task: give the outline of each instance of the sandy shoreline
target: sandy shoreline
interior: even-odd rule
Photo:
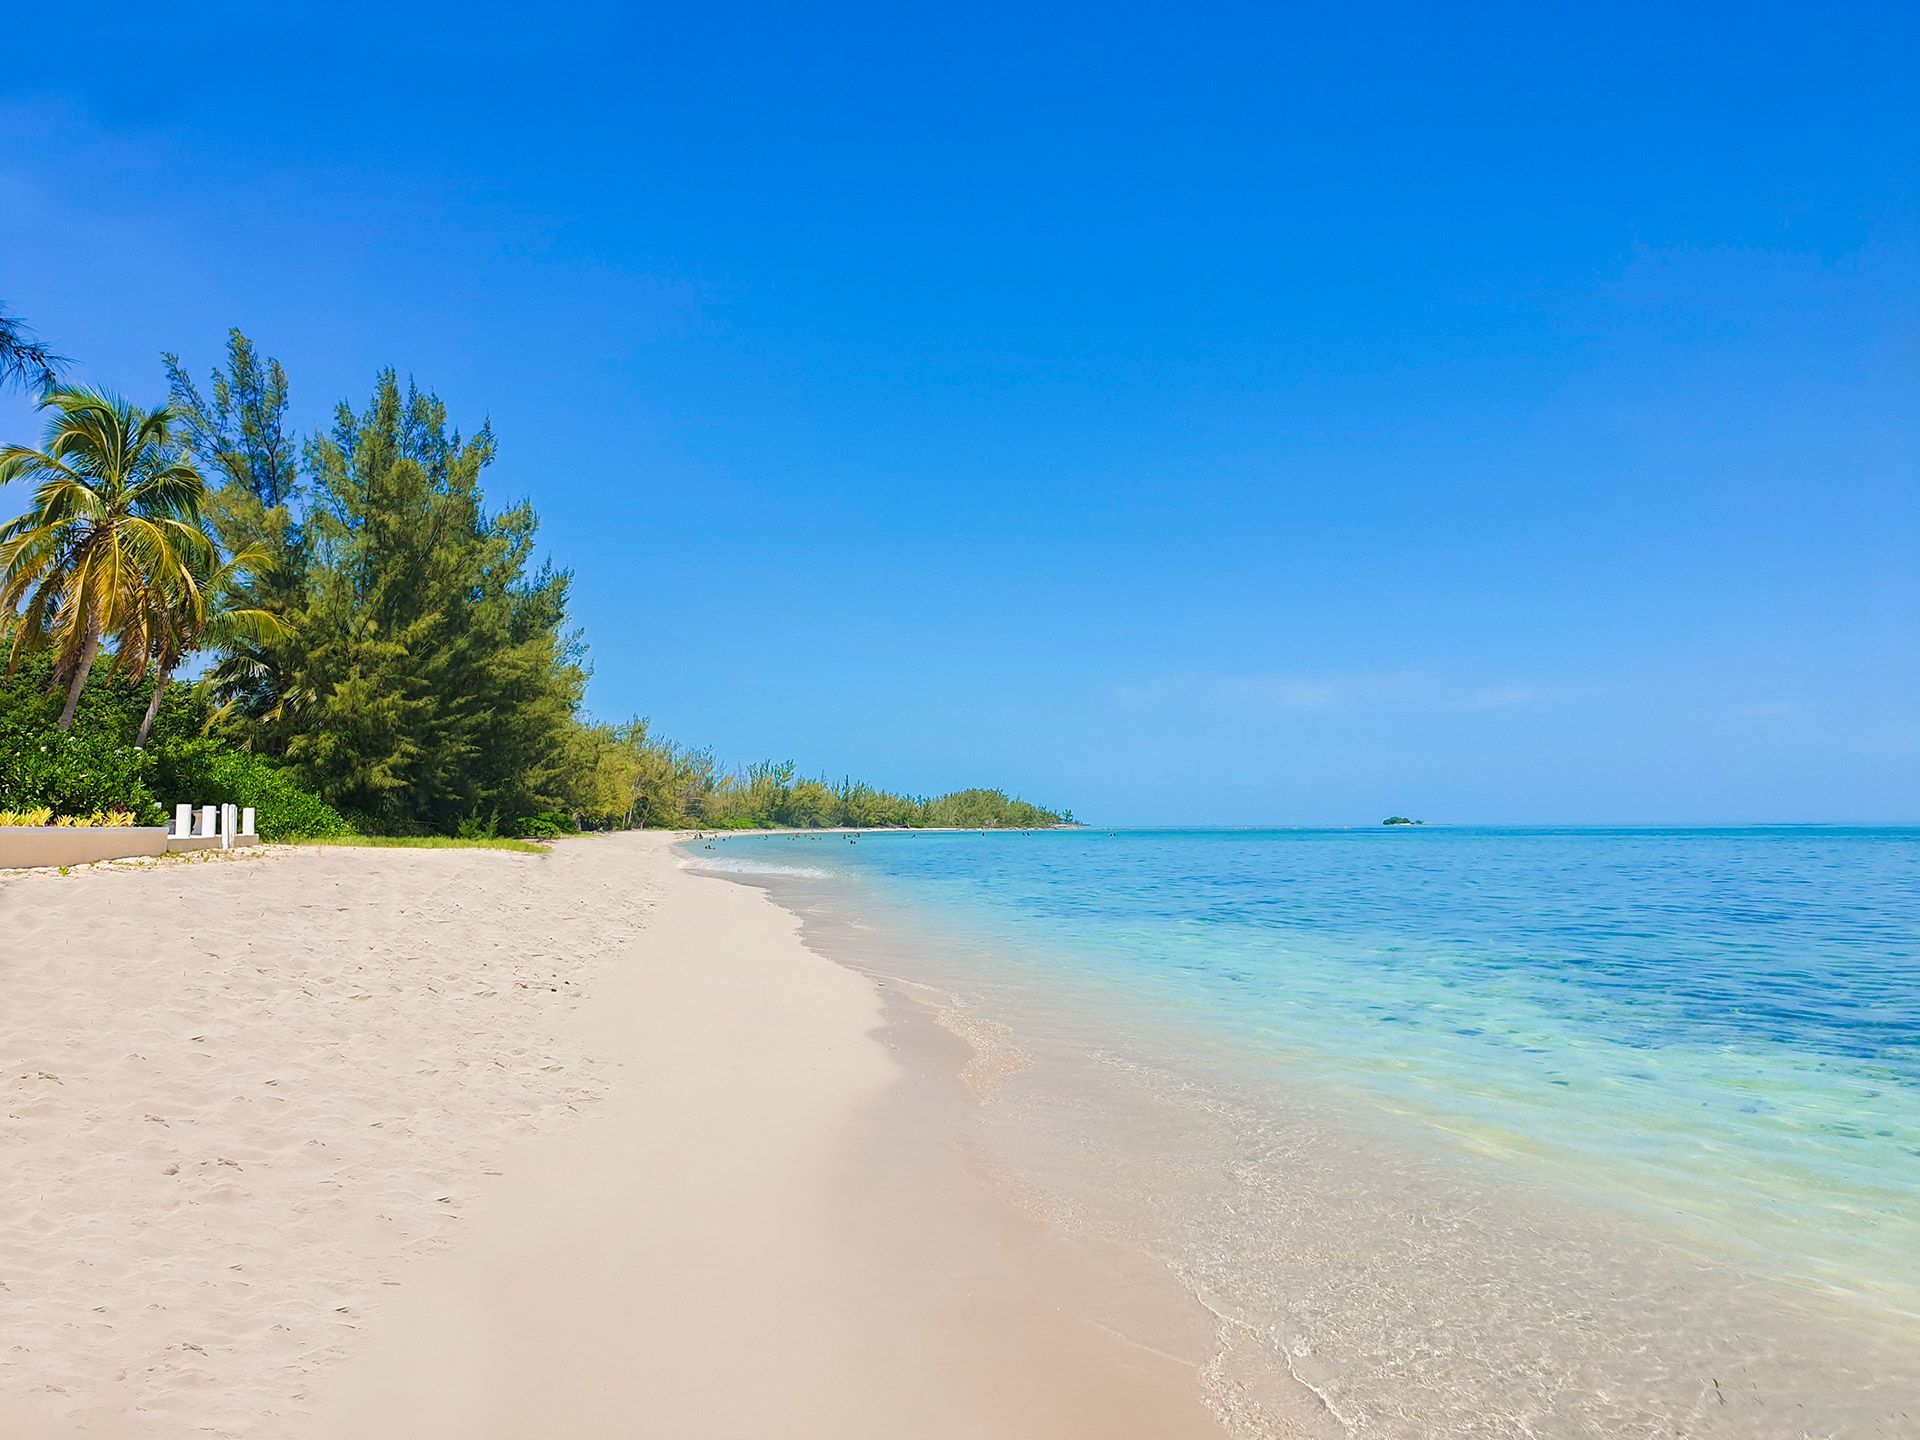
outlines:
[[[1322,1065],[1279,1067],[1263,1045],[1241,1047],[1228,1027],[1157,1014],[1146,990],[1120,994],[1125,942],[1079,966],[1068,930],[1098,925],[1076,906],[1092,859],[1058,867],[1075,894],[1034,895],[1021,887],[1032,875],[979,848],[980,865],[879,853],[857,863],[834,859],[838,846],[787,862],[784,844],[748,846],[736,861],[698,855],[802,917],[806,943],[872,979],[926,995],[989,1062],[974,1133],[998,1180],[1051,1225],[1159,1258],[1217,1319],[1203,1386],[1234,1434],[1273,1436],[1565,1435],[1778,1437],[1911,1435],[1915,1368],[1911,1324],[1867,1301],[1793,1284],[1684,1229],[1667,1213],[1616,1208],[1549,1171],[1445,1138],[1423,1116],[1396,1113],[1340,1087]],[[986,901],[1004,866],[1022,921],[1057,906],[1053,952]],[[1231,974],[1234,951],[1225,945],[1216,963]],[[950,880],[970,901],[948,905]]]
[[[1070,1241],[1017,1212],[968,1163],[965,1048],[916,1007],[805,948],[794,919],[755,890],[681,870],[662,835],[568,841],[542,859],[469,851],[279,850],[207,862],[1,879],[0,1144],[0,1431],[12,1436],[1133,1435],[1219,1435],[1196,1380],[1209,1340],[1204,1313],[1163,1272]]]

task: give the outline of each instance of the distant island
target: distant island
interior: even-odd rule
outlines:
[[[1425,825],[1426,821],[1411,819],[1404,816],[1394,815],[1383,820],[1382,824],[1388,826]]]

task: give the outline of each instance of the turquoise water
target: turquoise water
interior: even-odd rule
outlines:
[[[1908,1318],[1920,1309],[1920,830],[1822,828],[1577,830],[1400,829],[1086,832],[728,839],[708,858],[728,869],[808,875],[854,888],[924,927],[967,940],[998,997],[1044,999],[1056,1015],[1082,1001],[1089,1030],[1160,1035],[1157,1057],[1205,1054],[1206,1067],[1324,1086],[1426,1129],[1442,1144],[1668,1230],[1792,1284]]]

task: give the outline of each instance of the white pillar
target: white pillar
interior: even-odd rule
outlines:
[[[244,807],[240,813],[239,834],[243,837],[254,837],[256,833],[256,810],[252,807]]]
[[[207,805],[200,808],[200,820],[199,827],[195,833],[198,838],[208,838],[217,835],[217,806]]]
[[[193,807],[189,804],[179,804],[174,807],[174,815],[171,832],[174,837],[181,838],[189,836],[192,831]]]
[[[223,849],[233,849],[238,819],[238,808],[231,804],[223,804],[220,811],[220,828]]]

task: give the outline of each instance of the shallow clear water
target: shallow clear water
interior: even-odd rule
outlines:
[[[1316,1096],[1351,1116],[1357,1106],[1475,1166],[1457,1197],[1461,1216],[1474,1212],[1473,1186],[1513,1184],[1726,1273],[1689,1291],[1748,1295],[1749,1275],[1824,1306],[1822,1323],[1906,1326],[1920,1315],[1920,830],[1497,830],[1397,829],[1361,831],[1174,831],[728,839],[695,858],[785,888],[805,904],[933,937],[918,972],[1005,1025],[1048,1029],[1121,1071],[1149,1076],[1141,1104],[1192,1099],[1155,1157],[1117,1131],[1101,1185],[1124,1190],[1129,1167],[1156,1176],[1140,1192],[1164,1212],[1159,1245],[1281,1350],[1312,1332],[1299,1304],[1327,1273],[1271,1284],[1279,1259],[1315,1253],[1299,1194],[1276,1200],[1276,1177],[1322,1167],[1326,1144],[1274,1128]],[[1030,1158],[1098,1131],[1088,1104],[1027,1105]],[[1703,1321],[1657,1272],[1682,1262],[1646,1259],[1637,1278],[1603,1283],[1645,1292],[1636,1315],[1670,1302],[1676,1327]],[[1559,1219],[1519,1224],[1433,1280],[1437,1295],[1502,1246],[1519,1255]],[[1623,1246],[1557,1239],[1531,1265],[1598,1268]],[[1389,1228],[1392,1198],[1328,1171],[1316,1183]],[[1752,1347],[1776,1367],[1793,1363],[1797,1318]],[[1635,1423],[1596,1411],[1554,1433],[1638,1433]],[[1222,1144],[1199,1147],[1203,1112],[1221,1119]],[[1452,1180],[1418,1169],[1426,1194],[1452,1196]],[[1411,1325],[1422,1299],[1393,1296]],[[1904,1433],[1899,1417],[1856,1433]],[[1366,1345],[1396,1344],[1385,1319]]]

